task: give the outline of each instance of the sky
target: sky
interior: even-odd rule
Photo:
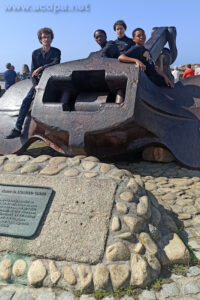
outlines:
[[[156,26],[175,26],[177,30],[177,40],[178,56],[173,66],[176,65],[192,63],[200,63],[200,36],[199,32],[200,24],[200,0],[126,0],[18,0],[0,0],[0,36],[1,40],[0,49],[0,72],[5,71],[5,63],[10,62],[15,66],[15,70],[19,73],[23,64],[31,65],[31,55],[33,50],[39,48],[40,44],[37,37],[37,30],[43,27],[49,27],[53,29],[55,37],[53,41],[52,46],[59,48],[62,53],[61,62],[69,61],[87,57],[90,52],[99,50],[99,47],[94,40],[93,35],[94,31],[99,28],[103,29],[107,32],[108,40],[116,40],[116,35],[113,29],[113,25],[116,20],[123,19],[127,25],[126,35],[130,37],[133,29],[137,27],[142,27],[146,32],[147,39],[150,38],[152,28]]]

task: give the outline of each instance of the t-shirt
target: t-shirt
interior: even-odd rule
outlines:
[[[126,56],[140,60],[146,67],[145,73],[149,78],[149,79],[157,85],[160,86],[166,86],[165,82],[163,77],[159,75],[156,71],[154,63],[150,55],[150,52],[144,46],[136,45],[130,48],[125,52],[124,53]]]
[[[180,72],[178,70],[174,70],[173,72],[172,70],[172,74],[174,78],[174,83],[177,83],[179,80]]]
[[[101,56],[104,57],[114,58],[118,58],[120,54],[115,42],[111,40],[112,41],[107,41],[105,45],[102,49],[101,52]]]
[[[195,75],[200,75],[200,67],[196,67],[198,68],[195,68]]]
[[[125,37],[119,38],[116,40],[115,39],[115,43],[118,49],[120,54],[121,54],[128,50],[130,47],[135,45],[135,43],[132,39],[127,37],[128,36],[123,36]]]
[[[183,76],[183,78],[185,78],[189,77],[194,76],[194,70],[190,68],[188,68],[184,71]]]
[[[15,79],[17,76],[16,72],[10,69],[6,70],[4,73],[5,89],[6,90],[12,85],[15,83]]]

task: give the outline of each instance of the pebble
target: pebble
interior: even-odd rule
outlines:
[[[100,172],[104,174],[108,173],[111,169],[111,166],[108,164],[104,164],[106,163],[102,164],[100,168]]]
[[[31,265],[28,271],[27,278],[28,276],[28,280],[31,285],[35,285],[41,282],[45,278],[46,274],[46,270],[41,260],[35,260]]]
[[[114,216],[112,220],[111,226],[111,230],[114,231],[119,231],[121,227],[121,223],[119,217]]]
[[[41,155],[37,157],[32,160],[31,163],[34,163],[32,164],[37,163],[42,163],[50,159],[52,157],[48,155]]]
[[[95,289],[97,289],[101,290],[106,288],[108,284],[109,278],[109,271],[106,266],[102,265],[98,265],[96,268],[94,275],[94,285]]]
[[[80,157],[79,159],[76,155],[76,157],[70,158],[68,158],[67,163],[71,166],[79,166],[81,162]]]
[[[77,280],[74,272],[72,268],[68,265],[67,264],[64,268],[64,279],[67,283],[71,285],[75,285],[77,282]]]
[[[68,177],[74,177],[78,176],[80,172],[76,169],[74,168],[70,168],[72,169],[69,169],[63,173]]]
[[[0,277],[4,280],[8,280],[10,278],[11,272],[11,260],[9,259],[5,259],[1,261],[0,264]]]
[[[22,166],[22,164],[17,162],[7,162],[4,166],[4,171],[8,172],[12,172],[17,170],[18,169]]]
[[[126,214],[128,211],[128,209],[125,203],[121,202],[117,202],[116,204],[116,208],[119,213],[122,214]]]
[[[147,251],[152,254],[157,254],[158,250],[158,248],[154,241],[153,241],[148,233],[144,232],[140,233],[139,237],[139,241],[143,244]]]
[[[109,261],[125,261],[130,259],[130,252],[128,247],[122,242],[118,242],[112,245],[107,247],[106,252],[106,259]]]
[[[124,222],[133,234],[135,231],[136,233],[141,232],[144,226],[144,222],[142,218],[138,217],[130,216],[127,215],[123,217]]]
[[[82,290],[87,290],[91,288],[92,284],[92,274],[90,266],[84,265],[78,265],[77,270],[79,275],[81,287]]]
[[[113,289],[116,290],[123,287],[127,282],[129,279],[130,271],[128,266],[124,265],[115,264],[110,266],[110,273]]]
[[[149,219],[151,216],[151,210],[149,201],[147,196],[143,196],[139,198],[139,202],[137,206],[137,215],[145,219]]]
[[[61,275],[61,274],[56,267],[55,263],[52,261],[50,261],[49,264],[50,277],[51,281],[53,284],[58,283],[56,282],[60,279]]]
[[[12,271],[14,275],[18,277],[21,276],[25,273],[26,269],[26,262],[24,260],[18,259],[20,260],[16,260],[13,266],[13,267]]]
[[[58,174],[58,173],[66,167],[66,163],[62,163],[57,165],[52,163],[53,164],[48,165],[43,169],[40,171],[41,176],[42,175],[48,175],[50,176]]]
[[[84,176],[87,178],[92,178],[98,176],[98,173],[96,172],[86,172],[88,173],[84,173]]]
[[[35,173],[33,172],[40,170],[41,168],[39,164],[28,164],[30,165],[25,165],[25,166],[21,168],[21,174]]]
[[[82,166],[85,171],[89,171],[95,167],[96,167],[97,163],[90,161],[83,161],[82,164]]]

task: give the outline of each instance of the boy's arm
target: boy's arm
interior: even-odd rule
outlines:
[[[45,65],[41,67],[42,69],[41,68],[42,72],[45,68],[52,66],[56,64],[59,64],[61,59],[61,52],[58,48],[56,51],[57,52],[54,58],[52,59],[51,63]]]
[[[120,62],[135,63],[139,66],[140,70],[144,71],[146,70],[146,66],[139,60],[135,58],[129,57],[124,54],[121,54],[118,58],[118,59]]]

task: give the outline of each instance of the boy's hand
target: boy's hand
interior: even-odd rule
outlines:
[[[42,70],[44,68],[41,67],[37,68],[37,69],[33,71],[32,76],[32,77],[37,76],[38,76],[38,75]]]
[[[165,75],[164,79],[167,86],[171,88],[174,88],[174,83],[166,76]]]
[[[139,67],[141,71],[145,71],[146,70],[146,66],[139,60],[137,60],[136,63]]]

